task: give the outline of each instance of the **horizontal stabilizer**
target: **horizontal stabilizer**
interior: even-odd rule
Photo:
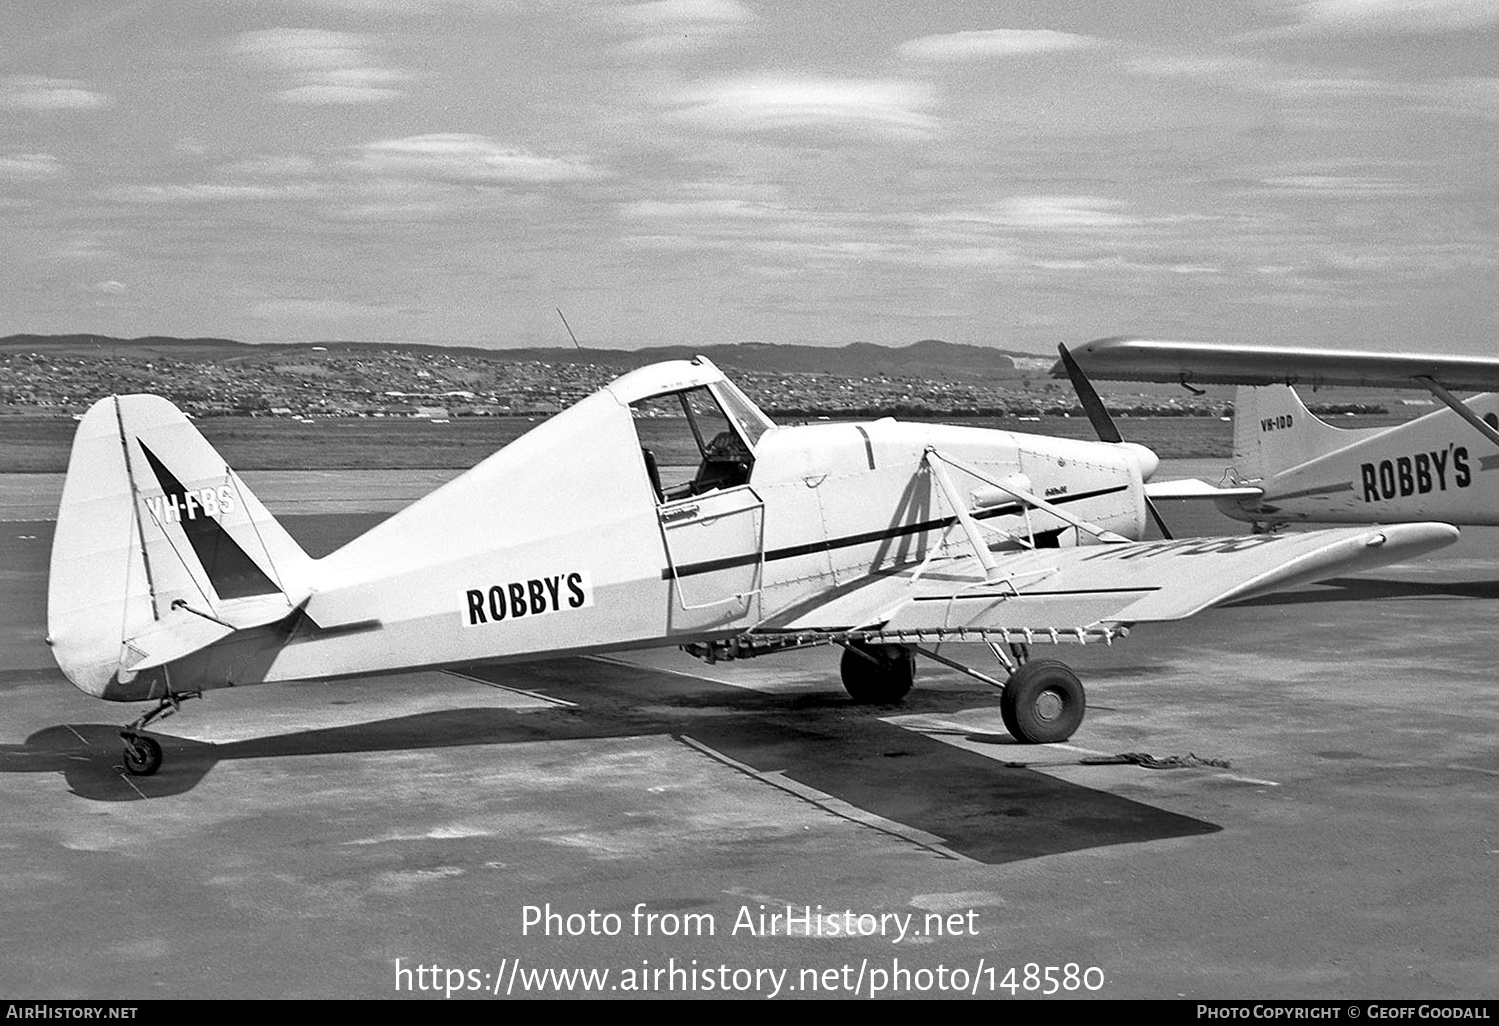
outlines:
[[[1145,484],[1146,494],[1153,499],[1216,499],[1257,497],[1263,494],[1263,489],[1252,486],[1223,487],[1212,485],[1199,479],[1178,479],[1167,481],[1152,481]]]
[[[288,617],[289,613],[285,603],[278,594],[252,605],[249,600],[241,600],[234,605],[234,622],[225,621],[180,604],[140,633],[125,641],[120,664],[120,680],[127,683],[135,674],[164,665],[192,654],[240,630],[277,622]]]

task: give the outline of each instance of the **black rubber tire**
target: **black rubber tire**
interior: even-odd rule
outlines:
[[[897,645],[881,645],[859,646],[849,645],[844,650],[840,665],[842,682],[846,690],[857,704],[898,704],[912,688],[915,675],[915,657],[912,649]]]
[[[160,745],[152,738],[138,736],[132,739],[127,739],[123,754],[124,766],[131,775],[146,776],[154,775],[162,765],[163,755]]]
[[[1084,689],[1079,677],[1065,664],[1056,660],[1037,660],[1025,663],[1007,680],[1001,698],[1000,709],[1006,728],[1019,742],[1039,744],[1066,741],[1083,722],[1086,706]]]

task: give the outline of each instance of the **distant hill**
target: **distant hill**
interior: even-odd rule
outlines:
[[[180,360],[255,360],[324,350],[343,354],[375,351],[434,352],[500,361],[536,361],[554,364],[590,364],[627,369],[659,361],[704,355],[726,369],[776,373],[829,373],[852,377],[903,377],[991,380],[1018,376],[1015,357],[1022,357],[1024,372],[1036,374],[1037,360],[1051,362],[1045,356],[927,339],[899,348],[862,343],[836,347],[758,343],[705,346],[668,346],[629,351],[594,348],[542,348],[494,349],[478,347],[332,341],[286,344],[249,344],[220,338],[177,338],[153,336],[128,339],[97,335],[45,335],[19,334],[0,338],[0,351],[44,352],[73,356],[112,356],[147,360],[158,357]]]
[[[252,348],[234,340],[215,338],[181,338],[153,336],[129,339],[87,334],[53,335],[18,334],[0,338],[0,350],[23,351],[42,351],[64,355],[109,355],[158,354],[184,360],[205,357],[211,358]]]

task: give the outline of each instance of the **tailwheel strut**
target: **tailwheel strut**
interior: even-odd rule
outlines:
[[[169,716],[178,711],[183,701],[202,696],[200,691],[173,693],[162,699],[156,708],[137,719],[121,730],[120,735],[125,742],[123,756],[125,769],[134,776],[149,776],[155,774],[162,764],[163,754],[160,744],[155,740],[140,733],[153,721]]]

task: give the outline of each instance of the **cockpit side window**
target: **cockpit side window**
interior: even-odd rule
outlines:
[[[642,447],[642,456],[660,501],[666,502],[748,482],[753,464],[752,449],[707,387],[699,387],[653,397],[631,404]]]

